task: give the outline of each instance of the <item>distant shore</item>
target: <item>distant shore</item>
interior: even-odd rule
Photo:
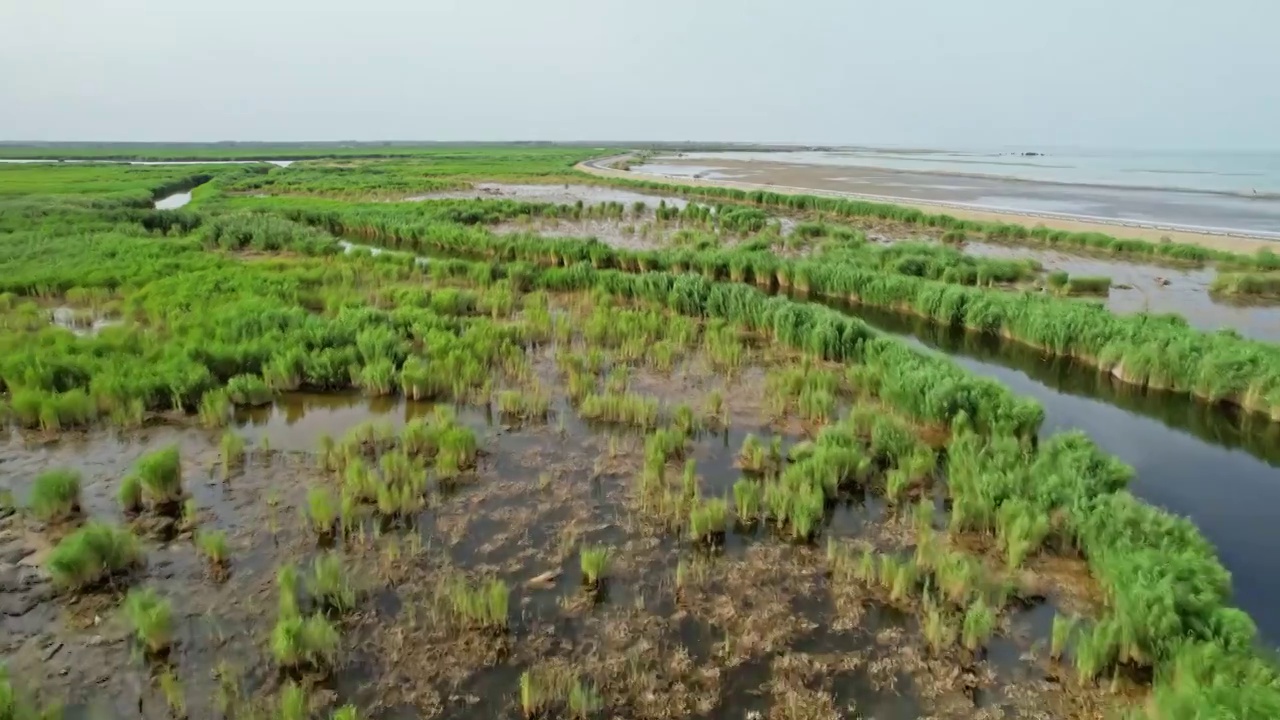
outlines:
[[[1119,237],[1158,242],[1162,239],[1236,253],[1253,253],[1262,249],[1280,249],[1277,239],[1236,230],[1212,228],[1200,231],[1154,222],[1072,217],[1081,213],[1049,211],[1044,212],[967,207],[964,188],[942,188],[929,182],[931,177],[943,180],[957,176],[870,168],[805,166],[780,162],[729,160],[687,160],[680,158],[664,158],[653,161],[662,165],[701,168],[714,165],[713,173],[721,177],[701,177],[619,170],[609,166],[626,156],[614,156],[585,162],[576,167],[580,170],[597,176],[659,181],[679,185],[732,188],[748,191],[764,190],[782,193],[842,197],[887,203],[969,220],[1037,225],[1072,232],[1097,232]],[[1056,184],[1044,183],[1061,194],[1070,189]],[[1007,182],[996,178],[966,178],[991,183]],[[1024,187],[1036,184],[1023,181],[1012,181]]]

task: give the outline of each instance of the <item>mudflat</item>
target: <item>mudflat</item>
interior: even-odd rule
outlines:
[[[652,165],[638,165],[627,171],[606,167],[607,162],[583,163],[579,169],[596,175],[660,180],[678,184],[862,198],[978,221],[1031,224],[1075,232],[1098,232],[1124,238],[1196,244],[1211,249],[1245,253],[1274,248],[1280,235],[1280,203],[1205,193],[1044,183],[983,176],[914,172],[847,166],[833,167],[757,160],[661,158]]]

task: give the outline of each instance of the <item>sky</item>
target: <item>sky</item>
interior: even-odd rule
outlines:
[[[873,0],[359,0],[219,0],[199,3],[180,0],[5,0],[0,3],[0,140],[204,141],[235,140],[679,140],[904,145],[926,147],[1028,146],[1185,149],[1280,149],[1280,51],[1273,32],[1280,24],[1280,4],[1270,0],[1056,0]]]

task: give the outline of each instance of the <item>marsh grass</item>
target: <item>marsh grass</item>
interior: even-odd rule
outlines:
[[[630,393],[621,394],[611,393],[588,393],[581,399],[578,411],[584,418],[600,422],[609,422],[634,426],[642,428],[651,428],[657,425],[659,413],[659,404],[656,398]]]
[[[222,435],[220,444],[222,472],[224,480],[229,478],[233,468],[242,467],[244,463],[246,444],[244,438],[234,431],[227,431]]]
[[[576,720],[585,720],[602,709],[604,704],[594,685],[584,680],[569,668],[550,664],[539,663],[524,671],[520,676],[519,687],[520,708],[524,718],[555,717],[564,717]]]
[[[961,635],[963,644],[970,652],[976,652],[987,642],[994,632],[996,624],[996,613],[986,602],[982,597],[978,597],[967,609],[964,616]]]
[[[1072,276],[1060,291],[1067,295],[1107,295],[1113,282],[1110,277],[1102,276]]]
[[[74,517],[80,512],[81,478],[78,472],[68,469],[56,469],[41,473],[35,480],[31,490],[29,505],[32,513],[43,522],[54,523],[65,521]]]
[[[339,518],[339,506],[331,490],[325,487],[313,487],[307,493],[307,516],[311,529],[323,540],[332,538]]]
[[[608,547],[596,545],[597,546],[583,546],[580,550],[580,564],[584,581],[590,588],[599,588],[601,584],[606,578],[609,572],[611,561],[611,551]]]
[[[311,594],[321,607],[340,613],[348,612],[356,607],[356,593],[340,556],[334,551],[319,556],[314,560],[310,585]]]
[[[215,571],[225,572],[230,560],[230,551],[225,531],[219,530],[198,530],[195,534],[195,543],[200,554],[206,558]]]
[[[178,447],[174,445],[142,456],[134,466],[134,473],[140,480],[143,500],[147,507],[156,512],[171,513],[177,510],[183,494],[180,458]]]
[[[543,419],[548,415],[551,401],[550,395],[544,390],[538,388],[530,391],[511,390],[499,392],[497,398],[497,405],[500,413],[505,416],[525,421]]]
[[[736,514],[739,521],[743,523],[752,523],[759,519],[762,509],[763,488],[759,482],[745,478],[741,478],[733,485],[733,491]]]
[[[1050,655],[1055,661],[1061,658],[1075,633],[1078,622],[1078,618],[1055,614],[1051,631],[1051,638]]]
[[[459,576],[441,585],[442,600],[444,607],[455,622],[464,628],[478,629],[494,632],[503,632],[507,629],[510,591],[506,583],[500,580],[493,579],[474,584],[469,583],[464,577]]]
[[[304,618],[296,614],[280,618],[272,632],[270,642],[271,652],[278,666],[289,669],[311,668],[322,669],[330,667],[335,661],[340,640],[339,629],[319,613]]]
[[[306,720],[310,715],[309,705],[310,701],[304,688],[292,681],[287,681],[280,690],[277,720]]]
[[[117,499],[123,511],[127,514],[133,514],[139,512],[143,509],[143,490],[141,478],[135,473],[130,473],[123,477],[117,492]]]
[[[714,545],[722,542],[727,525],[728,507],[725,500],[717,498],[712,498],[704,500],[690,511],[689,518],[689,535],[691,539],[697,542]]]
[[[163,598],[150,588],[132,589],[126,597],[123,605],[125,614],[136,638],[148,654],[153,657],[160,657],[167,653],[172,643],[173,630],[172,611],[169,601]]]
[[[47,567],[56,585],[62,589],[85,590],[107,581],[141,563],[143,556],[137,539],[128,531],[115,526],[97,522],[89,522],[78,530],[64,538],[52,549],[47,561]]]

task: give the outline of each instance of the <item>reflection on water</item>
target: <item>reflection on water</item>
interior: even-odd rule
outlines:
[[[437,403],[413,401],[397,396],[368,397],[351,393],[324,394],[312,393],[291,393],[280,397],[273,405],[238,409],[235,417],[236,425],[246,439],[256,444],[267,438],[272,449],[290,452],[311,452],[317,450],[320,436],[327,435],[337,439],[356,426],[370,420],[385,421],[398,428],[413,419],[430,415]],[[483,412],[472,410],[459,410],[458,415],[461,421],[474,427],[484,427],[492,423]]]
[[[943,352],[972,373],[996,379],[1018,395],[1034,397],[1046,410],[1042,437],[1073,429],[1083,430],[1098,446],[1134,467],[1136,475],[1129,488],[1142,499],[1193,520],[1217,550],[1225,567],[1232,573],[1237,603],[1254,618],[1266,643],[1280,642],[1280,555],[1271,551],[1280,543],[1280,528],[1274,510],[1280,503],[1280,426],[1251,416],[1246,418],[1177,394],[1145,390],[1112,382],[1107,374],[1058,358],[1046,358],[1025,346],[938,325],[927,320],[833,302],[826,302],[910,343]]]

